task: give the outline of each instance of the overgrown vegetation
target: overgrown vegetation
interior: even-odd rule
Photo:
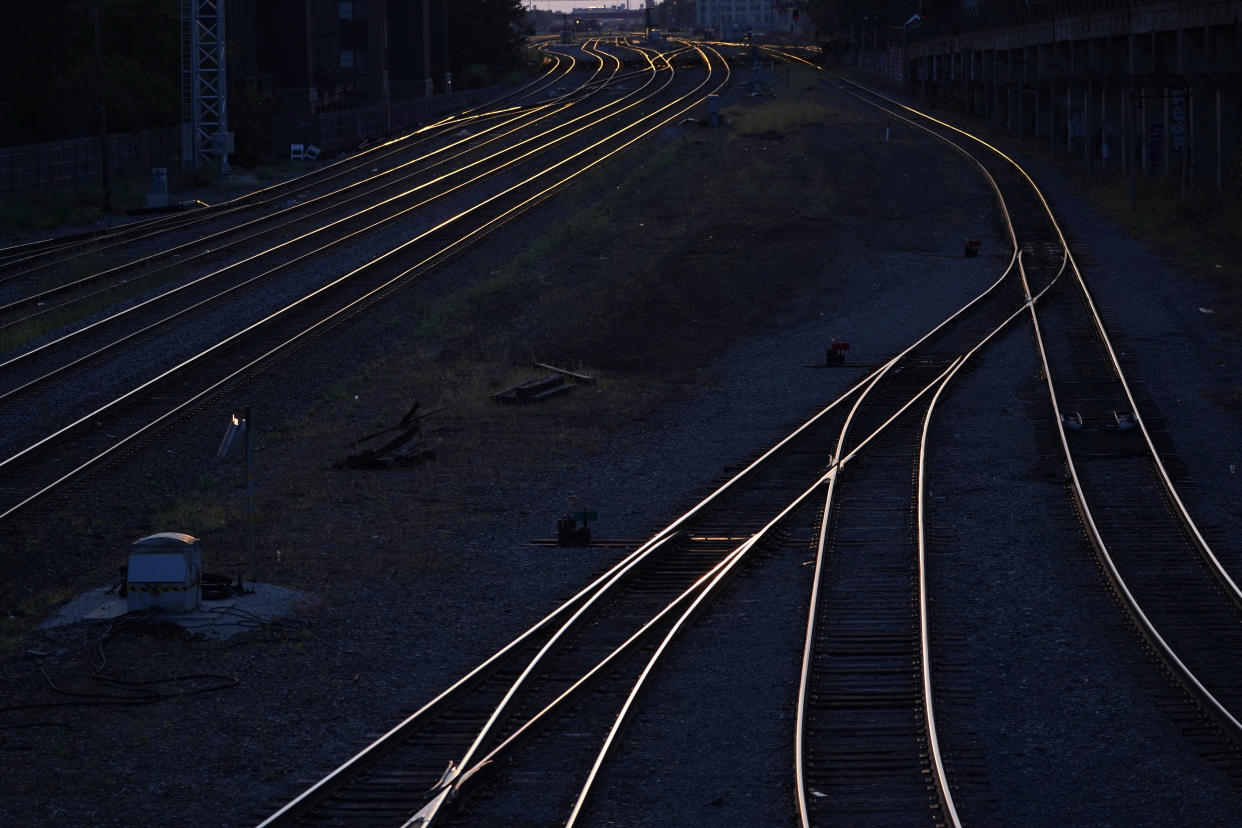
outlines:
[[[6,21],[0,35],[5,47],[0,50],[0,74],[13,91],[7,138],[8,143],[33,143],[92,134],[99,130],[99,86],[95,52],[94,13],[99,11],[100,57],[106,82],[108,127],[111,132],[126,132],[176,124],[180,115],[180,4],[172,0],[102,0],[93,4],[66,0],[48,0],[44,2],[6,4]]]
[[[0,203],[0,235],[10,235],[48,233],[69,226],[93,224],[103,217],[101,189],[93,187],[77,190],[46,189],[34,192],[20,199],[7,198]],[[121,215],[143,203],[145,183],[139,178],[128,177],[111,181],[111,215]]]
[[[452,46],[452,71],[455,78],[478,80],[483,79],[477,71],[480,66],[485,68],[484,76],[488,79],[501,76],[521,66],[524,60],[525,38],[528,32],[523,4],[520,0],[454,0],[449,17],[449,39]]]
[[[22,599],[13,607],[5,607],[0,616],[0,653],[12,653],[23,644],[26,634],[36,622],[40,621],[72,596],[72,590],[66,585],[30,595]]]
[[[780,135],[798,127],[814,124],[823,124],[836,115],[836,111],[817,103],[793,100],[780,99],[755,107],[729,107],[724,114],[731,122],[732,131],[742,135]]]
[[[1198,187],[1181,188],[1180,183],[1166,178],[1151,178],[1138,182],[1132,212],[1128,182],[1120,180],[1094,186],[1087,190],[1094,204],[1134,236],[1171,251],[1185,272],[1209,285],[1218,297],[1217,307],[1212,309],[1218,322],[1235,335],[1242,334],[1242,263],[1242,202],[1236,193],[1228,191],[1216,198]]]

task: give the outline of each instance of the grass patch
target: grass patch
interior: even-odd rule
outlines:
[[[1200,189],[1192,187],[1183,193],[1179,182],[1162,177],[1143,179],[1136,183],[1134,210],[1130,209],[1129,182],[1118,177],[1107,184],[1096,183],[1086,189],[1093,205],[1132,235],[1170,251],[1188,274],[1212,288],[1216,295],[1215,321],[1233,334],[1242,334],[1242,237],[1237,230],[1242,224],[1242,202],[1231,192],[1216,200]]]
[[[238,510],[235,506],[229,506],[183,494],[152,516],[150,524],[154,531],[179,531],[199,537],[206,533],[218,531],[228,526],[231,521],[236,519]]]
[[[569,219],[533,240],[517,255],[483,279],[474,282],[440,301],[426,311],[416,330],[422,338],[467,337],[473,329],[471,320],[477,307],[527,283],[531,273],[540,273],[551,263],[558,263],[568,250],[605,248],[615,232],[615,217],[624,207],[633,191],[642,187],[675,164],[680,144],[673,143],[651,154],[619,182],[615,184],[615,171],[598,169],[589,173],[560,197],[572,203]],[[601,191],[609,193],[602,200],[596,195]]]
[[[8,202],[0,206],[0,234],[32,233],[50,231],[67,224],[88,224],[97,221],[103,214],[100,202],[101,198],[98,190],[61,191],[52,190],[35,193],[25,199]]]
[[[836,114],[835,110],[814,102],[790,100],[776,100],[754,107],[727,107],[723,113],[732,121],[733,132],[745,136],[767,135],[783,135],[801,126],[828,123]]]
[[[33,193],[26,197],[9,200],[0,205],[0,235],[21,234],[44,234],[69,226],[95,224],[105,215],[102,206],[102,190],[97,187],[79,189],[46,189]],[[141,178],[127,177],[111,181],[110,215],[123,215],[128,210],[141,206],[144,200],[145,184]]]
[[[307,172],[307,165],[288,161],[284,161],[273,164],[259,166],[249,170],[235,170],[235,173],[248,174],[256,180],[263,182],[269,182],[295,176]]]
[[[610,224],[610,211],[605,204],[597,204],[574,213],[569,220],[557,226],[554,230],[537,238],[514,259],[513,267],[519,269],[533,269],[548,257],[555,256],[569,246],[582,243],[584,239],[591,239],[604,232]]]
[[[0,619],[0,653],[9,654],[20,648],[24,635],[41,619],[72,597],[72,591],[67,587],[56,587],[30,596],[22,600],[14,607],[6,611]]]
[[[11,349],[23,345],[32,340],[57,331],[133,298],[141,296],[162,285],[181,281],[187,270],[181,265],[170,265],[114,285],[109,288],[58,307],[54,307],[13,327],[0,330],[0,350]],[[81,271],[80,275],[70,275],[69,282],[104,267],[97,257],[91,257],[90,262],[75,265],[75,271]],[[62,301],[65,297],[52,297],[49,301],[53,303]]]
[[[474,306],[518,286],[519,280],[512,267],[493,271],[487,278],[475,282],[432,306],[424,315],[417,329],[419,336],[435,337],[468,332]]]

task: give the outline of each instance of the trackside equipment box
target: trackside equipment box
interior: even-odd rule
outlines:
[[[199,539],[184,533],[167,532],[149,536],[132,543],[127,576],[127,605],[129,611],[150,610],[173,613],[187,613],[197,609],[201,595],[201,544]]]

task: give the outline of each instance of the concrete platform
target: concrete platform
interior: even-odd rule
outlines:
[[[202,600],[196,612],[181,614],[162,613],[157,616],[160,620],[179,625],[191,633],[211,639],[226,639],[242,633],[259,629],[279,619],[294,617],[294,605],[309,598],[303,593],[266,583],[250,583],[245,586],[254,592],[218,600]],[[128,602],[110,589],[98,588],[85,593],[61,607],[57,614],[42,623],[40,629],[51,629],[85,621],[107,621],[125,616],[128,611]]]

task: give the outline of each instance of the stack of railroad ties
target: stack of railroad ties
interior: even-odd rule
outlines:
[[[500,404],[515,405],[536,402],[573,390],[580,384],[591,385],[595,383],[595,378],[584,374],[570,371],[535,361],[534,366],[551,371],[548,375],[528,381],[492,395],[493,402]]]

